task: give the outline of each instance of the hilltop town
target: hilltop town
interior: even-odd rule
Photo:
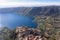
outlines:
[[[17,28],[13,30],[9,30],[7,27],[3,28],[0,32],[0,40],[60,40],[60,30],[59,32],[60,28],[58,31],[58,29],[54,30],[53,29],[46,31],[48,30],[44,30],[37,28],[30,28],[23,26],[19,27],[17,27]]]

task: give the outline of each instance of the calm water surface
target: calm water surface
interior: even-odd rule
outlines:
[[[0,13],[0,27],[3,26],[5,26],[11,28],[15,28],[19,26],[26,26],[36,28],[37,26],[37,25],[34,21],[33,23],[34,18],[32,17],[24,16],[19,14],[13,13]]]

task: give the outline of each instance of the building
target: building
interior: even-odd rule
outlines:
[[[16,29],[16,33],[18,33],[17,37],[18,35],[18,40],[42,40],[41,35],[40,34],[41,30],[32,28],[22,27],[17,27]]]

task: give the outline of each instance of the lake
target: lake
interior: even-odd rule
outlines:
[[[36,28],[37,27],[37,23],[33,21],[35,19],[32,17],[25,16],[15,13],[0,13],[0,27],[4,27],[3,26],[11,28],[15,28],[21,26],[26,26],[32,28]]]

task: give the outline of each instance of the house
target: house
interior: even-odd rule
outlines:
[[[41,31],[42,30],[31,28],[24,27],[20,26],[22,27],[17,27],[16,29],[16,33],[18,33],[17,37],[18,39],[19,40],[42,40],[40,33]],[[37,37],[36,38],[36,36],[37,36]]]

